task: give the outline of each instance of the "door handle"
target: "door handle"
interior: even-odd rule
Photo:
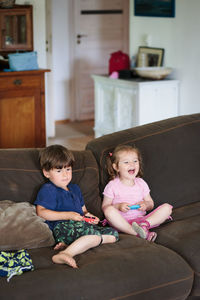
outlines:
[[[85,34],[78,34],[77,37],[79,39],[83,37],[87,37],[87,35]]]

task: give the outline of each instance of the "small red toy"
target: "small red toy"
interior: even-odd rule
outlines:
[[[83,220],[89,223],[93,223],[95,219],[95,217],[86,216],[82,217],[85,219]]]

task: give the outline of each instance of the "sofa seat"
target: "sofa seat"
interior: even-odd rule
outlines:
[[[46,294],[49,300],[61,299],[86,300],[103,299],[133,299],[142,300],[146,299],[151,300],[160,299],[164,300],[175,299],[186,299],[191,290],[193,281],[193,272],[189,265],[178,255],[173,251],[157,244],[145,241],[136,237],[120,234],[120,241],[115,244],[106,244],[88,251],[76,257],[80,269],[73,269],[66,265],[57,265],[52,263],[51,258],[54,253],[53,248],[44,248],[28,250],[32,258],[35,270],[31,272],[27,272],[20,276],[14,276],[8,284],[5,279],[1,281],[1,297],[8,300],[47,299]],[[13,295],[13,287],[15,291]],[[30,295],[30,288],[32,291]]]
[[[166,202],[170,203],[174,207],[173,212],[173,222],[169,222],[154,230],[158,232],[157,244],[162,245],[174,251],[184,259],[191,267],[194,273],[194,281],[190,296],[200,297],[200,268],[199,257],[200,241],[199,237],[200,227],[200,186],[199,182],[200,178],[200,144],[199,140],[200,126],[200,113],[191,115],[181,116],[125,130],[101,137],[88,143],[87,147],[94,155],[99,166],[100,186],[101,197],[105,186],[108,182],[109,178],[106,168],[106,160],[109,152],[112,152],[115,147],[120,144],[126,144],[138,147],[142,152],[144,167],[144,178],[149,185],[151,190],[151,194],[156,207]]]
[[[200,240],[199,236],[200,228],[200,202],[188,205],[175,209],[173,215],[173,222],[160,226],[156,231],[158,235],[156,243],[160,244],[174,251],[180,255],[190,265],[194,272],[194,282],[192,290],[190,295],[196,296],[200,296],[200,262],[199,258]]]

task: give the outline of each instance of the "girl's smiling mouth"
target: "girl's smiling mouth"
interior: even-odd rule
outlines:
[[[135,173],[135,169],[131,169],[129,170],[128,171],[129,174],[134,174]]]

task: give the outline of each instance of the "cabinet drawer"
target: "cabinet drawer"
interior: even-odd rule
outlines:
[[[20,76],[13,76],[3,77],[5,78],[0,77],[0,91],[13,89],[20,88],[31,88],[40,87],[41,81],[41,80],[40,76],[22,76],[18,75]]]

